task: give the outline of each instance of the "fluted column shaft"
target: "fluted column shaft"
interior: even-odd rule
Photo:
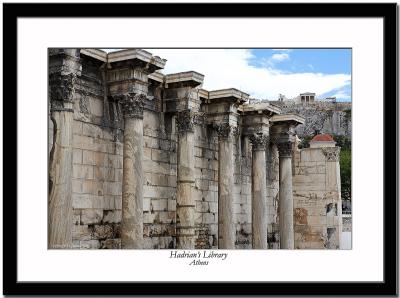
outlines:
[[[253,248],[260,249],[268,249],[267,236],[267,203],[266,158],[266,147],[269,139],[263,134],[255,134],[250,137],[252,144],[252,236]]]
[[[194,160],[194,113],[189,110],[178,112],[177,119],[178,137],[177,164],[178,162],[177,182],[177,203],[176,210],[177,222],[176,229],[177,249],[195,249],[195,207],[194,184],[195,180],[194,175],[194,169],[195,165]]]
[[[122,198],[121,244],[123,249],[139,249],[143,247],[143,167],[142,163],[143,157],[143,107],[145,96],[140,94],[128,94],[121,97],[120,102],[124,115],[123,165]]]
[[[280,234],[280,248],[285,249],[294,249],[294,231],[293,208],[293,199],[292,176],[292,142],[284,142],[278,144],[279,158],[279,212]]]
[[[218,246],[221,249],[235,249],[235,230],[233,208],[234,173],[233,154],[233,144],[232,135],[235,129],[227,124],[222,124],[217,127],[217,131],[219,136],[218,169],[218,218],[219,228],[218,233],[219,237]]]
[[[54,132],[52,149],[50,153],[49,180],[49,188],[48,233],[48,248],[59,249],[72,248],[72,219],[73,215],[72,204],[72,182],[71,178],[72,168],[72,138],[73,108],[74,85],[76,78],[76,74],[72,74],[66,75],[54,74],[50,76],[51,121],[53,122],[53,128]]]

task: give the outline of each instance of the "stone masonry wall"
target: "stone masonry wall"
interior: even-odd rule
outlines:
[[[294,202],[294,217],[295,249],[321,249],[325,248],[338,249],[342,231],[341,214],[340,175],[338,171],[337,162],[327,161],[322,149],[320,148],[308,148],[295,152],[294,159],[293,194]]]
[[[122,177],[122,155],[123,147],[119,136],[120,131],[116,128],[102,126],[103,116],[103,85],[99,68],[100,64],[92,59],[82,59],[82,75],[78,85],[74,102],[72,190],[73,207],[74,211],[73,244],[75,248],[120,248],[120,236]]]
[[[144,199],[143,203],[144,221],[144,248],[173,248],[176,244],[175,233],[176,213],[176,184],[177,166],[176,141],[171,138],[171,133],[163,134],[161,128],[160,123],[160,113],[145,110],[144,115],[144,157],[143,164],[144,176]]]
[[[195,145],[195,187],[197,192],[196,201],[196,233],[197,237],[196,248],[218,248],[218,137],[215,131],[211,127],[203,125],[197,125],[195,132],[195,138],[197,142]],[[235,248],[251,248],[251,160],[242,155],[240,137],[237,137],[234,142],[234,196],[234,221],[236,225],[236,237]]]
[[[195,218],[197,242],[196,243],[196,248],[218,248],[218,137],[215,132],[206,126],[197,125],[195,129],[195,138],[196,142],[194,150],[195,162],[195,188],[197,195],[195,200],[196,208],[196,220]]]

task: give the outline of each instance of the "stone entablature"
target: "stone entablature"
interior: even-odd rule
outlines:
[[[72,206],[67,210],[53,210],[49,223],[55,227],[54,232],[61,232],[58,214],[71,214],[68,228],[64,230],[60,241],[53,237],[49,247],[102,248],[265,248],[293,248],[290,222],[291,183],[291,164],[295,126],[304,120],[296,115],[283,115],[279,107],[267,103],[247,104],[248,94],[234,88],[208,91],[201,88],[204,76],[194,71],[165,75],[156,71],[166,65],[164,60],[138,48],[108,54],[96,49],[51,50],[50,73],[59,73],[66,78],[74,77],[72,85],[50,81],[50,98],[65,98],[70,104],[69,117],[60,119],[64,111],[52,110],[54,120],[50,121],[51,160],[57,157],[62,163],[51,163],[52,185],[57,185],[57,179],[68,179],[50,196],[66,202],[63,206]],[[62,136],[63,152],[54,145],[53,136]],[[71,174],[57,177],[53,174],[65,171]]]
[[[154,56],[150,53],[144,50],[140,49],[129,49],[127,50],[123,50],[109,53],[107,56],[107,62],[110,63],[122,61],[133,60],[137,60],[146,63],[146,67],[148,68],[150,73],[154,72],[157,69],[163,69],[166,63],[166,60],[161,58],[157,56]]]
[[[148,78],[151,80],[152,80],[156,81],[160,83],[164,83],[164,75],[161,73],[156,71],[156,72],[149,74]]]
[[[229,98],[235,99],[237,103],[241,104],[242,103],[247,102],[249,98],[249,94],[243,92],[239,90],[234,88],[229,88],[231,89],[223,89],[219,90],[211,91],[208,92],[208,98],[210,102],[220,99]]]
[[[85,55],[88,56],[92,57],[103,62],[108,62],[108,54],[105,52],[101,50],[93,49],[82,49],[81,48],[80,53]]]
[[[205,76],[197,72],[192,71],[188,72],[184,72],[172,74],[169,74],[165,76],[165,83],[168,88],[169,83],[170,84],[185,82],[189,82],[190,84],[195,86],[198,85],[202,84]]]

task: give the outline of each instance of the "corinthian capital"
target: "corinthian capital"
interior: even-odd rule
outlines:
[[[176,122],[178,130],[179,133],[192,132],[194,131],[194,126],[197,124],[203,124],[204,122],[204,117],[205,119],[204,113],[196,112],[194,112],[190,110],[183,110],[185,111],[181,111],[177,112],[177,122]]]
[[[176,122],[178,130],[179,133],[192,132],[194,131],[195,115],[191,110],[185,110],[183,111],[179,111],[177,114],[177,122]]]
[[[144,100],[145,102],[146,96],[143,94],[128,93],[121,95],[115,96],[116,100],[120,103],[122,110],[124,114],[124,117],[129,118],[143,118]]]
[[[62,73],[54,73],[49,76],[50,99],[51,103],[51,110],[69,110],[74,111],[70,108],[68,108],[68,104],[73,103],[73,100],[75,92],[75,85],[77,76],[76,73],[72,73],[65,75],[60,74]]]
[[[336,162],[339,160],[340,152],[340,147],[326,147],[321,149],[326,158],[326,161],[331,161]]]
[[[252,150],[256,151],[259,150],[265,150],[269,142],[269,137],[262,133],[255,133],[250,136],[250,140],[252,144]]]
[[[214,127],[216,130],[219,138],[226,139],[227,139],[237,134],[238,132],[238,128],[231,125],[228,123],[222,123],[220,124],[214,124]]]
[[[293,142],[289,141],[285,141],[283,142],[279,142],[276,144],[278,148],[279,156],[280,157],[291,157],[293,152]]]

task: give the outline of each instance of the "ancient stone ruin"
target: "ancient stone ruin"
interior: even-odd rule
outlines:
[[[299,150],[295,128],[306,121],[301,116],[282,112],[280,107],[267,102],[248,104],[249,95],[237,89],[202,90],[203,75],[194,71],[163,75],[157,71],[165,67],[166,61],[142,49],[131,49],[108,53],[95,49],[49,49],[49,223],[48,248],[96,248],[149,249],[153,248],[206,249],[251,249],[340,248],[342,221],[339,162],[340,148],[328,137],[313,140],[310,148]]]

